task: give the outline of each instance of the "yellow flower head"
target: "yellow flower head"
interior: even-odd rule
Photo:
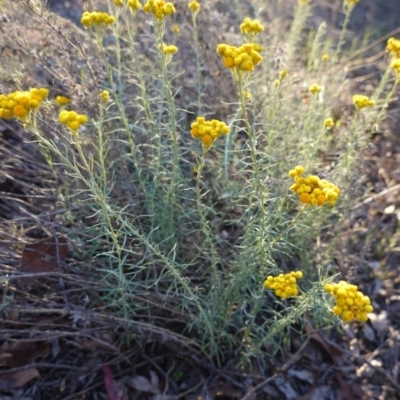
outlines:
[[[48,95],[49,93],[48,89],[42,88],[33,88],[29,91],[18,91],[7,94],[9,95],[1,94],[0,97],[0,118],[5,119],[9,119],[13,117],[17,119],[23,120],[27,119],[31,110],[37,108]]]
[[[217,53],[223,58],[224,66],[229,69],[233,69],[237,72],[252,72],[255,66],[259,64],[263,58],[256,49],[255,51],[255,45],[252,43],[248,43],[238,47],[232,46],[225,44],[217,44]]]
[[[287,75],[288,73],[287,69],[283,69],[280,73],[279,75],[280,79],[284,79]]]
[[[305,169],[301,166],[296,166],[294,169],[289,171],[289,175],[293,178],[294,182],[290,189],[298,195],[301,203],[313,206],[321,206],[325,204],[333,205],[337,202],[340,193],[340,189],[332,183],[315,175],[311,175],[304,177],[303,176]]]
[[[165,18],[167,16],[172,14],[176,11],[173,4],[170,2],[152,0],[148,0],[143,7],[143,11],[147,13],[152,13],[155,17],[156,19],[161,20]]]
[[[355,106],[357,110],[361,110],[363,108],[367,107],[371,107],[375,105],[375,101],[370,99],[368,96],[356,94],[356,95],[353,96],[353,103]]]
[[[67,97],[60,95],[58,96],[56,96],[56,103],[59,105],[66,105],[71,103],[71,99]]]
[[[391,63],[391,68],[396,72],[398,79],[400,76],[400,58],[398,58],[394,59]]]
[[[178,52],[178,47],[174,45],[172,45],[162,44],[162,50],[165,55],[172,55]]]
[[[314,84],[309,87],[309,92],[312,94],[316,94],[320,93],[322,89],[320,85],[316,84]]]
[[[326,129],[330,129],[334,127],[334,122],[333,118],[330,117],[324,120],[324,126]]]
[[[81,22],[83,26],[87,29],[91,27],[107,27],[115,22],[115,17],[108,14],[109,13],[101,12],[91,12],[85,11],[82,15]]]
[[[128,0],[127,4],[128,8],[135,12],[136,11],[140,10],[142,7],[142,6],[139,0]]]
[[[321,59],[323,62],[329,61],[330,59],[329,53],[328,55],[327,53],[323,55]]]
[[[114,4],[117,6],[123,6],[123,0],[114,0]]]
[[[191,132],[193,138],[202,140],[203,149],[207,150],[211,147],[214,142],[218,137],[227,135],[230,130],[228,126],[223,122],[215,119],[211,120],[207,120],[203,117],[197,117],[196,121],[191,124]]]
[[[357,290],[357,286],[348,283],[344,281],[340,281],[339,283],[327,284],[324,285],[324,290],[335,298],[336,304],[332,309],[335,315],[339,316],[344,322],[348,323],[355,319],[362,322],[366,322],[368,319],[368,313],[372,313],[373,309],[370,299],[361,292]]]
[[[200,9],[200,3],[196,1],[190,1],[188,5],[188,7],[193,13],[197,13]]]
[[[344,0],[344,4],[347,8],[351,9],[355,7],[355,5],[361,0]]]
[[[86,123],[88,122],[88,118],[87,116],[83,114],[79,114],[74,111],[70,111],[64,110],[59,115],[59,123],[67,125],[72,132],[74,137],[77,138],[78,136],[78,131],[81,125]]]
[[[395,58],[400,58],[400,40],[396,39],[393,37],[392,37],[388,39],[386,50]]]
[[[100,96],[101,101],[106,102],[108,101],[110,96],[108,91],[106,90],[104,90],[99,93],[99,98]]]
[[[180,33],[180,28],[178,24],[174,24],[172,28],[172,32],[176,35]]]
[[[244,35],[248,35],[250,39],[253,39],[257,34],[262,32],[264,29],[263,25],[261,24],[259,20],[252,20],[249,18],[245,18],[243,22],[241,23],[240,28],[242,34]]]
[[[269,289],[274,290],[276,296],[284,299],[288,297],[296,297],[299,292],[297,284],[297,279],[301,279],[303,275],[301,271],[293,271],[286,274],[281,274],[275,277],[271,276],[268,276],[264,283],[264,287]]]

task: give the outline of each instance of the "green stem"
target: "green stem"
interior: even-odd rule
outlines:
[[[171,230],[174,231],[175,221],[175,210],[177,207],[177,197],[179,174],[179,159],[180,155],[179,148],[179,139],[177,121],[177,116],[171,83],[168,77],[167,64],[166,58],[163,49],[164,21],[154,18],[155,30],[155,36],[157,45],[161,70],[161,78],[164,90],[164,97],[166,97],[168,105],[168,117],[172,146],[172,160],[171,164],[172,174],[171,184],[169,185],[166,202],[172,206],[169,213]]]
[[[398,85],[400,81],[400,77],[396,77],[396,79],[391,90],[386,97],[384,105],[383,105],[381,110],[377,117],[375,123],[372,125],[374,126],[378,125],[381,121],[384,116],[386,115],[386,111],[390,101],[395,93]]]
[[[138,161],[137,156],[137,151],[135,143],[133,139],[132,133],[129,127],[129,122],[125,112],[125,108],[123,102],[122,95],[121,91],[117,91],[113,90],[115,104],[116,104],[119,112],[119,116],[121,120],[127,137],[133,164],[136,171],[139,185],[143,194],[147,201],[148,195],[147,190],[142,178],[141,168]],[[99,32],[95,32],[95,37],[97,41],[103,60],[106,69],[107,75],[111,88],[114,88],[114,83],[113,72],[112,68],[108,62],[106,52],[103,46],[102,37]],[[116,38],[117,42],[119,40],[117,36]]]
[[[203,152],[199,162],[197,173],[196,182],[196,199],[197,209],[200,220],[200,224],[201,230],[204,235],[205,248],[210,250],[211,256],[211,288],[210,288],[212,295],[218,299],[220,292],[220,281],[218,275],[218,270],[217,265],[218,259],[218,255],[211,229],[205,213],[206,207],[204,207],[202,203],[201,182],[201,176],[204,166],[204,159],[206,152],[205,148],[203,146]],[[216,306],[215,302],[210,302],[211,306],[212,307]]]
[[[345,42],[344,38],[347,31],[347,27],[350,20],[351,10],[352,12],[352,7],[345,7],[344,11],[345,13],[345,18],[340,35],[339,41],[336,50],[334,58],[335,61],[338,61],[338,58],[342,48]]]
[[[196,12],[192,12],[193,31],[194,47],[196,62],[197,86],[198,104],[198,114],[202,116],[202,84],[201,67],[199,49],[198,33],[197,20],[196,18],[197,14]]]

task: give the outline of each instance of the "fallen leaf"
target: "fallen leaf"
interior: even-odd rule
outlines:
[[[66,240],[62,237],[50,237],[43,240],[25,246],[22,255],[20,271],[28,273],[36,273],[51,272],[61,268],[61,264],[66,258],[68,251],[68,245]]]
[[[332,344],[319,332],[313,330],[312,325],[313,327],[312,319],[310,314],[306,313],[306,318],[309,324],[305,324],[305,330],[309,337],[321,345],[323,348],[331,358],[335,364],[341,358],[343,354],[341,350],[336,346]]]
[[[289,400],[293,400],[297,398],[298,398],[299,394],[295,391],[290,382],[284,377],[280,375],[274,379],[274,382],[277,388],[285,397],[285,399]]]
[[[9,366],[14,368],[20,366],[33,363],[37,358],[42,357],[46,357],[48,354],[51,346],[49,342],[45,341],[21,341],[23,340],[13,343],[10,350],[13,356],[13,361]]]
[[[12,354],[9,352],[4,351],[6,350],[0,349],[0,366],[3,367],[8,366],[11,359],[12,359]]]
[[[15,389],[23,386],[31,380],[40,376],[39,371],[35,368],[29,368],[24,370],[7,373],[0,373],[0,391],[7,391]]]
[[[13,342],[12,344],[5,342],[0,350],[0,361],[1,365],[7,367],[11,368],[15,368],[31,364],[39,357],[46,357],[50,349],[50,343],[44,341],[40,342],[34,341],[22,341]]]
[[[294,369],[289,369],[287,373],[289,377],[294,377],[302,381],[308,382],[311,386],[314,382],[314,377],[312,373],[312,372],[302,369],[296,369],[292,368]]]
[[[354,382],[349,382],[344,379],[343,374],[342,372],[338,372],[336,375],[339,385],[340,389],[340,393],[343,399],[346,400],[354,400],[361,399],[364,397],[364,393],[360,385],[359,385]]]
[[[149,380],[145,377],[140,375],[137,375],[131,378],[128,383],[135,389],[139,391],[149,393],[155,394],[159,394],[162,392],[161,391],[159,387],[159,381],[157,375],[152,371],[150,372],[151,378],[151,380]]]
[[[343,353],[342,352],[339,348],[330,343],[329,342],[321,333],[314,331],[312,331],[312,328],[306,324],[305,327],[306,332],[309,334],[309,337],[321,345],[322,347],[331,358],[334,363],[335,363],[341,358]]]
[[[118,400],[120,399],[118,395],[117,394],[117,390],[115,384],[113,375],[109,367],[107,366],[102,366],[102,369],[104,373],[104,381],[109,399],[112,400]]]

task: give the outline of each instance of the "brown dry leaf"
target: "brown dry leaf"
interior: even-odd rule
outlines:
[[[334,363],[335,363],[341,358],[343,354],[342,351],[335,346],[329,343],[327,339],[320,333],[312,330],[312,326],[313,326],[311,317],[307,312],[306,317],[307,321],[308,320],[310,324],[305,324],[305,330],[309,335],[309,337],[319,343],[331,358]]]
[[[55,271],[61,267],[61,262],[65,260],[68,252],[68,245],[66,240],[62,237],[50,237],[43,240],[25,246],[22,256],[20,271],[28,273],[39,273]]]
[[[36,368],[32,367],[25,370],[17,371],[10,373],[0,373],[0,391],[7,391],[15,389],[23,386],[31,380],[40,376],[39,372]]]
[[[8,366],[11,358],[12,358],[12,354],[11,353],[4,350],[5,349],[0,349],[0,365],[1,367]]]
[[[4,343],[1,350],[5,357],[2,361],[7,362],[3,365],[11,368],[15,368],[33,363],[38,357],[45,357],[49,353],[50,347],[50,343],[48,342],[25,341],[21,341],[15,342],[8,346]]]
[[[344,379],[343,374],[342,372],[338,372],[336,375],[339,385],[340,389],[340,393],[343,399],[346,400],[352,400],[363,399],[364,397],[364,393],[361,387],[361,386],[354,382],[349,382]]]
[[[316,341],[321,345],[331,358],[334,363],[335,363],[342,357],[343,353],[335,346],[329,343],[325,337],[320,333],[316,332],[315,332],[310,335],[312,339]]]

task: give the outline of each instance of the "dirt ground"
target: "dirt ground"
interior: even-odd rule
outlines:
[[[64,288],[68,286],[68,292],[83,290],[80,282],[85,281],[85,290],[96,292],[96,275],[78,270],[72,262],[69,267],[80,279],[65,281],[63,274],[56,272],[32,289],[31,282],[20,281],[11,292],[2,284],[2,319],[0,323],[0,400],[79,400],[88,399],[227,400],[286,399],[307,400],[400,399],[400,128],[400,104],[397,96],[391,104],[388,117],[373,137],[360,167],[365,180],[365,197],[350,211],[347,228],[343,235],[342,271],[350,277],[357,273],[357,280],[368,289],[374,309],[369,322],[330,335],[323,332],[307,332],[307,339],[294,336],[284,361],[278,358],[266,367],[256,362],[246,370],[238,369],[229,361],[220,369],[208,360],[197,356],[191,345],[176,338],[169,344],[164,344],[162,332],[153,332],[146,344],[128,345],[121,341],[121,332],[130,327],[117,318],[111,321],[100,312],[86,309],[84,303],[79,310],[68,307]],[[24,269],[24,255],[31,261],[26,239],[16,237],[14,229],[23,226],[26,238],[54,237],[54,231],[62,231],[55,216],[45,212],[56,200],[46,195],[46,189],[53,186],[55,178],[45,166],[42,155],[24,130],[12,122],[0,121],[0,222],[3,226],[0,248],[0,273],[4,278]],[[400,0],[360,0],[351,28],[362,33],[367,26],[374,26],[376,38],[400,29]],[[48,0],[49,5],[53,11],[75,23],[79,21],[86,2],[75,0]],[[333,32],[338,31],[336,13],[341,1],[317,1],[313,24],[327,19]],[[57,258],[66,258],[64,242],[51,243],[47,242],[37,245],[44,252],[57,247]],[[351,73],[362,84],[364,76],[379,71],[355,68]],[[15,305],[14,300],[23,294],[29,303]],[[2,48],[2,57],[16,56],[7,48]],[[46,79],[45,72],[37,72],[35,79]],[[37,220],[37,215],[48,218],[48,225]],[[44,289],[48,294],[44,301],[41,295]],[[353,267],[347,268],[350,259]]]

